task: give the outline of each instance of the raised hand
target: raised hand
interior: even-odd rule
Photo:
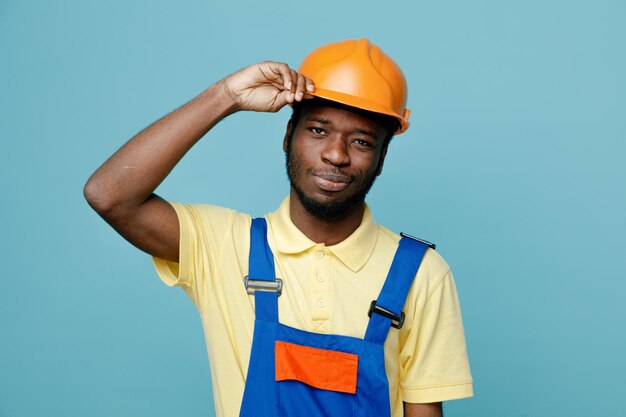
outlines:
[[[309,93],[314,92],[314,85],[312,81],[297,72],[284,63],[266,61],[258,64],[252,65],[230,75],[220,82],[228,95],[235,103],[238,110],[245,110],[265,112],[276,112],[288,103],[312,97]]]

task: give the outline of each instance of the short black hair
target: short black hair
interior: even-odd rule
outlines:
[[[292,113],[290,120],[294,128],[299,121],[302,110],[307,106],[324,106],[333,107],[357,113],[373,121],[378,124],[386,130],[387,134],[384,141],[382,149],[386,149],[396,132],[400,127],[399,121],[394,117],[379,113],[373,112],[350,106],[337,102],[316,97],[310,99],[306,99],[292,104]]]

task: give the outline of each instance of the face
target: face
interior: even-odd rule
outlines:
[[[287,156],[287,169],[292,188],[307,211],[318,218],[327,219],[340,219],[356,207],[360,208],[377,175],[381,173],[386,151],[384,144],[387,132],[383,127],[364,115],[340,108],[314,105],[303,108],[297,123],[289,122],[283,146]]]

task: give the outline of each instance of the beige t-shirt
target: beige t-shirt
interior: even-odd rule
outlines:
[[[180,264],[153,258],[159,276],[168,286],[181,286],[198,308],[202,321],[211,369],[217,417],[238,417],[248,368],[254,324],[254,296],[247,294],[243,282],[248,270],[251,217],[225,208],[207,205],[184,205],[173,202],[180,224]],[[265,216],[268,224],[268,242],[274,255],[277,277],[283,279],[284,287],[279,300],[279,321],[286,325],[311,332],[337,334],[363,338],[368,322],[368,311],[371,301],[377,298],[391,264],[400,237],[374,222],[368,207],[358,229],[344,241],[332,246],[317,244],[309,239],[290,221],[288,197],[277,211]],[[447,264],[436,251],[428,248],[409,293],[404,309],[406,316],[404,326],[399,330],[392,328],[385,343],[385,362],[393,417],[403,416],[402,402],[421,403],[434,402],[473,396],[473,390],[458,299],[452,274]]]

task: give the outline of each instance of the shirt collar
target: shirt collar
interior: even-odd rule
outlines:
[[[370,209],[366,204],[362,221],[358,228],[348,237],[340,243],[327,247],[338,259],[355,273],[362,268],[370,257],[374,249],[378,235],[378,228],[374,222]],[[294,225],[290,218],[289,197],[286,197],[276,211],[268,215],[269,224],[273,234],[276,248],[280,253],[293,254],[304,252],[317,244],[311,240]]]

